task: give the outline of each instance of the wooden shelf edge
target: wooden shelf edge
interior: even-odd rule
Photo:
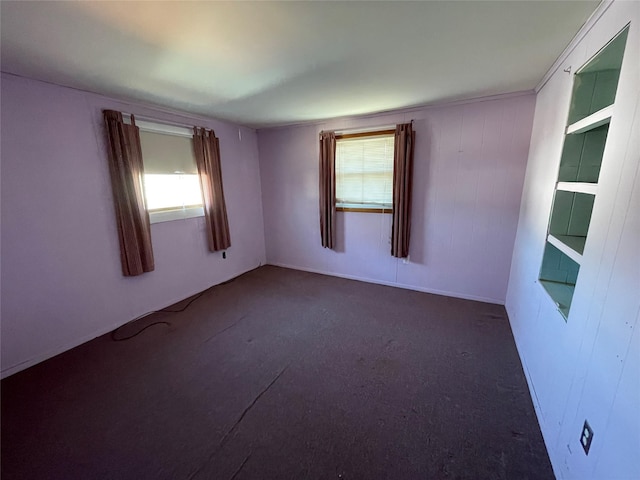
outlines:
[[[574,182],[558,182],[555,189],[569,192],[582,193],[593,195],[597,194],[598,187],[598,183]]]
[[[610,122],[613,110],[613,104],[606,107],[566,127],[566,134],[580,134],[593,129]]]
[[[553,235],[549,234],[547,238],[547,241],[554,246],[559,250],[570,258],[580,266],[582,259],[582,255],[564,243]]]

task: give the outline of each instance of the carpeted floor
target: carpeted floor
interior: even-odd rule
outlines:
[[[2,381],[2,479],[348,479],[550,479],[553,475],[503,307],[267,266],[206,291],[181,313],[157,313],[119,329],[115,338],[125,338],[160,320],[129,340],[115,342],[108,334]],[[178,311],[189,302],[185,301],[170,308]]]

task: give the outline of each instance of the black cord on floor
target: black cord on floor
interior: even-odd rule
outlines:
[[[150,324],[146,326],[134,334],[126,337],[120,338],[116,338],[116,336],[115,335],[118,329],[115,330],[111,332],[111,339],[116,342],[128,340],[140,334],[148,328],[152,327],[152,326],[160,324],[164,324],[169,326],[172,325],[168,322],[162,321],[158,321]]]
[[[180,313],[186,310],[189,306],[203,295],[207,290],[201,292],[192,298],[183,308],[176,310],[170,310],[166,308],[164,309],[159,310],[158,312],[172,313]],[[155,313],[157,312],[152,312]]]
[[[183,308],[176,310],[171,310],[167,308],[156,311],[150,311],[128,322],[112,331],[110,335],[113,341],[124,341],[133,338],[152,326],[160,324],[171,326],[170,322],[162,321],[156,321],[146,326],[134,334],[123,338],[116,338],[117,332],[123,327],[154,313],[180,313],[185,311],[189,306],[203,295],[209,290],[215,287],[215,285],[195,295]],[[260,268],[261,264],[258,267],[222,283],[218,285],[226,285],[236,280],[237,278]]]
[[[170,310],[166,308],[156,311],[151,311],[144,314],[136,318],[117,328],[111,332],[110,336],[112,340],[117,342],[122,341],[128,340],[135,337],[140,334],[148,328],[155,325],[162,324],[170,326],[172,325],[168,322],[164,321],[157,321],[145,326],[137,332],[132,335],[125,337],[117,338],[117,332],[122,328],[128,325],[149,315],[156,313],[180,313],[185,311],[189,306],[203,295],[206,291],[201,292],[192,298],[183,308],[176,310]]]

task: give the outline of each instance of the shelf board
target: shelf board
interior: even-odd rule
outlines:
[[[582,253],[584,250],[584,245],[587,237],[583,237],[560,235],[553,235],[549,234],[547,239],[549,243],[556,247],[559,250],[570,258],[580,266],[582,259]]]
[[[556,188],[558,190],[595,195],[597,194],[598,184],[596,183],[574,182],[558,182]]]
[[[610,105],[568,126],[567,125],[566,134],[579,134],[593,129],[610,122],[613,110],[613,105]]]
[[[557,235],[551,235],[556,239],[563,243],[577,253],[582,256],[584,249],[586,241],[586,237],[582,236]]]
[[[573,296],[575,287],[574,285],[548,281],[540,279],[539,281],[556,305],[559,311],[565,319],[567,319]]]

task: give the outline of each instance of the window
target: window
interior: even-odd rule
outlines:
[[[146,203],[150,216],[150,222],[154,223],[195,217],[204,215],[201,188],[193,148],[193,139],[189,129],[164,125],[141,121],[137,121],[140,131],[140,140],[145,172],[144,177],[144,186]]]
[[[384,131],[343,134],[336,135],[336,204],[338,211],[391,212],[393,200],[393,174],[395,130],[382,130]]]

